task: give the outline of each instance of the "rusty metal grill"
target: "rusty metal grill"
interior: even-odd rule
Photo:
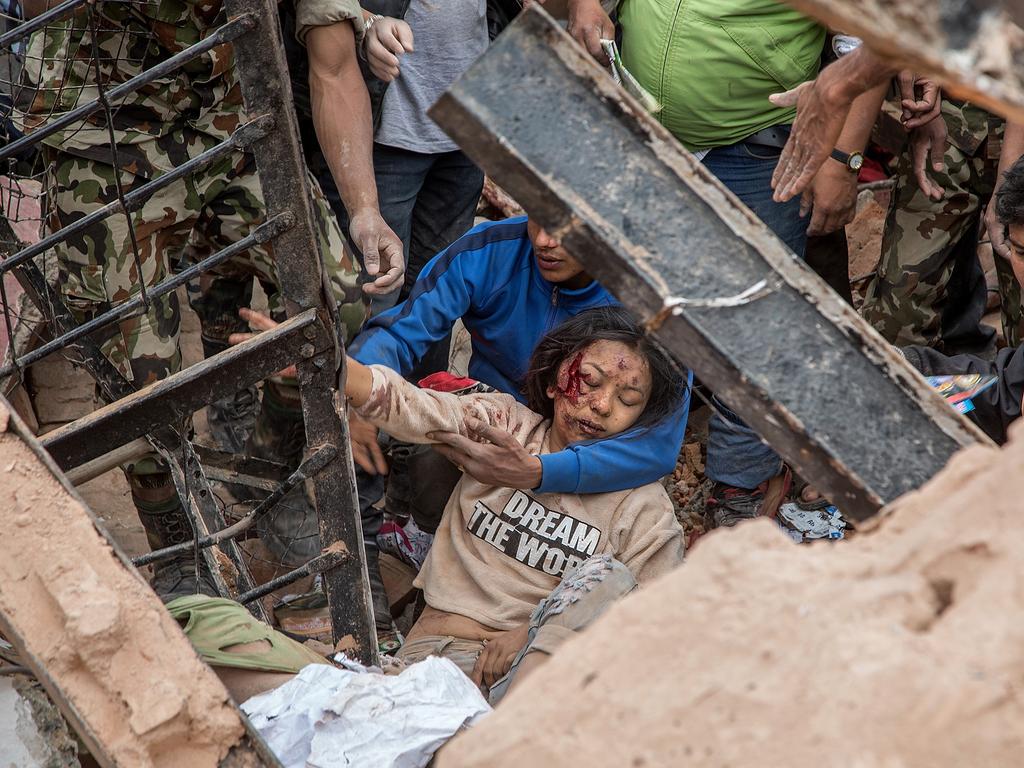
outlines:
[[[0,299],[11,344],[7,359],[0,361],[0,378],[23,376],[27,367],[57,351],[88,370],[108,405],[43,437],[43,444],[66,472],[144,437],[166,461],[194,530],[193,542],[137,558],[139,565],[190,551],[205,560],[222,595],[243,600],[259,618],[267,618],[259,596],[310,573],[320,573],[326,587],[335,639],[351,636],[353,653],[369,663],[377,658],[347,425],[334,408],[333,397],[344,375],[342,334],[333,297],[325,285],[275,4],[272,0],[226,0],[227,20],[205,38],[171,56],[161,55],[152,29],[138,15],[139,9],[160,5],[146,0],[67,0],[27,21],[17,0],[0,0],[0,112],[7,131],[0,152]],[[137,275],[142,270],[133,214],[155,193],[232,153],[254,154],[266,205],[266,219],[245,237],[190,264],[84,322],[77,322],[53,284],[51,248],[109,217],[124,217]],[[50,136],[62,142],[83,139],[106,148],[116,170],[131,162],[120,154],[112,120],[136,92],[166,81],[197,58],[217,50],[231,42],[249,119],[226,140],[126,192],[115,173],[117,195],[109,204],[60,227],[48,227],[47,165],[39,146]],[[153,300],[179,289],[253,244],[271,242],[288,320],[276,329],[138,391],[103,355],[95,339],[98,331],[145,311]],[[292,474],[227,455],[191,443],[188,422],[194,411],[293,364],[297,363],[307,441],[306,459]],[[322,553],[270,585],[255,584],[235,540],[249,533],[288,491],[308,479],[313,483]],[[19,353],[12,342],[19,311],[9,301],[2,277],[14,275],[45,321],[44,336]],[[276,490],[228,527],[224,507],[209,483],[209,475]],[[228,556],[238,576],[225,580],[213,546]],[[46,86],[46,73],[60,72],[58,86]],[[92,31],[109,32],[102,48]],[[53,39],[70,41],[54,49]]]

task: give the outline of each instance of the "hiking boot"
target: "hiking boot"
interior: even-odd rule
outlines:
[[[200,560],[200,567],[197,574],[194,558],[190,555],[176,558],[157,565],[151,587],[165,604],[179,597],[201,594],[213,597],[220,597],[205,565]]]
[[[209,405],[207,411],[207,418],[211,434],[218,448],[229,453],[241,453],[248,439],[255,427],[259,405],[257,387],[253,385]],[[227,341],[227,329],[220,333],[225,339],[211,337],[204,333],[201,338],[205,358],[209,358],[229,348]]]
[[[734,526],[743,521],[762,516],[774,518],[779,507],[788,492],[791,478],[787,468],[782,473],[762,483],[755,489],[745,489],[718,482],[714,483],[705,506],[705,515],[711,518],[714,528]]]
[[[207,409],[207,419],[211,435],[220,450],[235,454],[242,453],[249,437],[253,432],[257,418],[258,406],[258,392],[254,385],[237,392],[233,395],[210,404]]]
[[[264,383],[262,404],[259,409],[253,430],[245,447],[249,456],[281,464],[293,470],[299,466],[306,441],[300,393],[297,386],[268,378]]]
[[[257,530],[266,547],[281,564],[293,568],[302,565],[320,554],[319,524],[317,512],[303,484],[293,489],[274,506],[273,510],[263,517],[257,525]],[[259,493],[257,489],[249,489]]]

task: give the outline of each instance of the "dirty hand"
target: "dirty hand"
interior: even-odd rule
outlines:
[[[475,479],[483,484],[527,490],[536,488],[542,481],[542,465],[539,458],[531,454],[509,433],[491,426],[477,419],[471,417],[465,420],[470,437],[451,432],[435,432],[428,434],[428,438],[441,444],[433,444],[434,449]],[[474,437],[489,442],[474,442]]]
[[[388,465],[378,441],[378,428],[361,417],[354,411],[350,409],[348,413],[348,422],[353,458],[356,463],[370,475],[388,474]]]
[[[994,194],[985,211],[984,220],[984,224],[988,233],[993,252],[997,256],[1007,259],[1011,259],[1012,255],[1009,245],[1006,239],[1006,228],[998,219],[996,215],[996,199]]]
[[[400,75],[399,56],[404,53],[413,51],[413,34],[410,25],[402,20],[389,17],[384,17],[374,22],[367,33],[363,44],[367,63],[373,75],[385,82],[391,82]]]
[[[855,215],[858,189],[858,176],[836,161],[826,161],[803,194],[800,215],[805,218],[811,212],[811,221],[807,231],[808,236],[816,236],[828,234],[841,228],[852,221]]]
[[[933,120],[911,132],[909,140],[914,175],[921,190],[932,200],[941,200],[945,190],[929,176],[927,167],[930,161],[931,171],[938,173],[944,170],[943,159],[947,142],[947,130],[945,120]]]
[[[236,345],[254,337],[260,332],[271,330],[280,324],[265,314],[243,307],[238,310],[239,315],[257,333],[234,333],[229,335],[228,344]],[[296,377],[298,373],[294,364],[276,373],[278,375],[288,377]]]
[[[363,292],[372,295],[381,295],[389,293],[399,287],[404,276],[404,251],[402,242],[383,219],[377,208],[367,207],[356,211],[351,215],[349,231],[353,241],[362,254],[367,274],[376,279],[363,285]]]
[[[603,9],[599,0],[568,0],[568,16],[567,31],[578,42],[603,66],[608,66],[608,58],[601,45],[601,39],[614,39],[615,33],[614,25]]]
[[[902,109],[901,121],[905,129],[909,131],[923,126],[933,120],[939,115],[941,108],[940,88],[936,82],[928,78],[916,76],[911,70],[903,70],[898,74],[897,81],[901,96],[900,102]],[[922,95],[918,98],[916,92],[918,85],[921,89]]]
[[[515,657],[526,644],[528,637],[529,623],[526,622],[512,630],[506,631],[487,641],[483,650],[478,658],[471,674],[471,678],[476,685],[488,688],[493,685],[510,670]]]
[[[830,155],[843,129],[852,101],[837,101],[826,97],[825,89],[816,80],[803,83],[789,91],[768,97],[774,105],[782,107],[796,106],[797,114],[792,126],[790,136],[784,148],[772,177],[773,199],[777,202],[788,201],[805,190]]]

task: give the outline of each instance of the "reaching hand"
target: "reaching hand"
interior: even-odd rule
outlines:
[[[996,199],[994,195],[986,208],[984,219],[984,224],[988,233],[993,252],[997,256],[1008,259],[1012,257],[1011,251],[1006,239],[1006,228],[998,219],[996,215]]]
[[[388,465],[378,442],[378,428],[358,415],[355,411],[350,409],[348,415],[348,421],[353,458],[356,463],[370,475],[387,474],[388,470]]]
[[[947,128],[944,120],[939,119],[928,122],[910,133],[910,151],[914,175],[921,190],[932,200],[941,200],[944,194],[944,188],[929,176],[928,169],[929,160],[932,172],[941,173],[945,167],[943,162],[947,141]]]
[[[768,98],[774,105],[782,107],[796,106],[797,110],[789,138],[780,157],[772,178],[773,198],[776,202],[786,202],[804,191],[829,157],[841,133],[853,100],[844,103],[834,103],[827,99],[820,75],[818,80],[806,82],[787,92],[772,95]]]
[[[405,21],[385,16],[375,21],[367,33],[363,44],[367,63],[373,75],[385,82],[391,82],[400,75],[400,63],[399,56],[404,53],[413,51],[413,34],[410,26]]]
[[[833,160],[827,160],[803,195],[801,207],[801,216],[806,216],[809,209],[812,215],[807,234],[811,236],[823,235],[836,231],[852,221],[856,213],[857,191],[857,174],[851,172],[844,166]]]
[[[388,294],[399,286],[404,275],[404,251],[402,242],[383,219],[375,206],[357,211],[351,216],[349,230],[351,237],[362,254],[367,274],[376,278],[371,282],[364,284],[363,289],[365,293],[372,295]]]
[[[531,454],[509,433],[491,426],[475,418],[467,418],[466,423],[470,438],[451,432],[434,432],[427,436],[441,444],[432,447],[475,479],[483,484],[528,490],[540,485],[542,478],[542,466],[539,458]],[[489,442],[475,442],[474,437]]]
[[[922,127],[936,118],[940,114],[941,106],[940,89],[936,81],[923,77],[919,77],[909,70],[904,70],[899,73],[897,81],[901,96],[901,102],[902,111],[901,120],[905,129],[909,131]],[[921,86],[922,94],[919,99],[916,94],[916,86]]]
[[[483,650],[478,658],[472,671],[471,678],[475,684],[489,688],[509,672],[517,654],[527,644],[530,623],[526,622],[512,630],[506,631],[487,641]]]
[[[608,57],[599,42],[603,39],[614,39],[615,35],[614,25],[598,0],[570,0],[568,4],[568,18],[567,31],[578,42],[600,63],[604,66],[608,65]]]
[[[228,340],[229,345],[236,345],[255,337],[258,333],[276,328],[279,324],[267,315],[244,307],[238,310],[239,316],[248,323],[255,333],[234,333],[229,335]],[[294,364],[278,372],[278,375],[288,377],[296,377],[298,373]]]

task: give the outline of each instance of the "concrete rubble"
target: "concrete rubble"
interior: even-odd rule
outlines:
[[[925,487],[898,500],[855,539],[838,545],[794,546],[767,520],[710,533],[695,547],[686,565],[615,607],[584,634],[563,647],[541,674],[514,691],[483,724],[453,741],[440,755],[439,768],[572,764],[645,767],[688,765],[835,766],[874,768],[912,766],[1017,766],[1024,751],[1024,705],[1019,695],[1024,672],[1024,532],[1020,498],[1024,495],[1024,427],[1018,425],[1005,449],[978,446],[964,450]]]

